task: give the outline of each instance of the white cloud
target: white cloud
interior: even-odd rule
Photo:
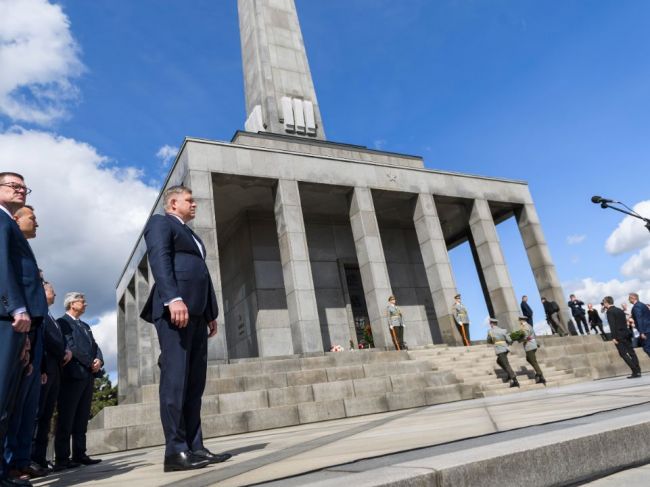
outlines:
[[[650,244],[650,233],[641,220],[627,215],[619,224],[612,234],[608,237],[605,247],[608,253],[615,255],[639,249],[644,247]],[[650,218],[650,200],[639,202],[633,207],[634,211],[643,216]]]
[[[604,296],[612,296],[617,305],[623,302],[627,302],[627,297],[630,292],[635,292],[639,294],[642,301],[646,302],[650,302],[650,280],[635,279],[625,280],[614,279],[607,281],[598,281],[591,278],[588,278],[562,285],[567,292],[577,295],[578,298],[586,303],[592,303],[598,306]]]
[[[624,276],[640,278],[641,279],[650,280],[650,245],[648,245],[630,258],[622,265],[621,272]]]
[[[71,81],[82,73],[84,68],[79,58],[79,48],[71,34],[69,21],[59,5],[54,5],[45,0],[0,0],[0,112],[14,120],[46,124],[65,115],[65,103],[76,98],[79,93]]]
[[[586,235],[582,234],[580,235],[577,234],[573,235],[569,235],[566,240],[568,245],[576,245],[581,243],[586,239]]]
[[[91,327],[95,339],[102,351],[104,359],[104,368],[111,378],[114,386],[117,380],[117,337],[116,333],[117,315],[116,311],[111,311],[99,316],[97,323]]]
[[[102,316],[115,309],[115,285],[120,273],[153,205],[158,190],[141,182],[138,171],[132,168],[115,168],[90,145],[41,131],[15,128],[0,135],[0,167],[22,173],[27,185],[34,190],[28,197],[28,204],[34,205],[39,225],[36,239],[31,241],[40,266],[44,271],[46,278],[54,284],[59,298],[54,312],[60,313],[62,298],[65,292],[76,290],[86,293],[89,303],[87,318]]]
[[[160,148],[156,154],[156,157],[160,159],[163,163],[164,167],[168,167],[171,162],[175,159],[178,152],[178,147],[167,145],[165,145]]]

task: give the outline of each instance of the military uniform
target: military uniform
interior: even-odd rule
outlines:
[[[463,304],[459,302],[455,302],[452,306],[452,313],[456,322],[456,326],[463,340],[464,346],[470,346],[470,341],[469,329],[470,323],[467,308]]]
[[[403,339],[404,329],[404,324],[401,309],[397,306],[391,303],[387,307],[387,314],[388,324],[393,342],[397,350],[408,349]]]
[[[526,355],[526,361],[532,366],[535,371],[535,375],[536,383],[546,383],[543,373],[536,359],[536,352],[539,347],[537,343],[533,327],[528,323],[526,317],[519,317],[519,324],[520,328],[525,334],[522,342]]]
[[[488,332],[487,341],[488,344],[493,344],[497,358],[497,363],[506,373],[510,382],[510,387],[520,387],[516,377],[516,376],[509,363],[508,357],[509,349],[508,345],[512,343],[512,340],[507,330],[496,326],[497,320],[490,320],[491,328]]]

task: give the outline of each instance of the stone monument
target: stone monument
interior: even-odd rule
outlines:
[[[516,326],[519,309],[495,226],[509,217],[516,218],[540,295],[563,304],[565,298],[526,182],[425,169],[422,157],[381,151],[327,140],[293,0],[238,0],[247,114],[244,131],[237,131],[230,142],[186,138],[162,189],[181,183],[190,187],[198,204],[197,218],[190,224],[206,243],[208,264],[221,308],[218,337],[209,341],[209,360],[218,364],[241,358],[321,354],[336,345],[356,347],[369,325],[376,350],[393,349],[384,314],[388,296],[396,293],[406,321],[405,341],[412,347],[435,343],[462,344],[449,309],[458,290],[447,250],[465,242],[470,244],[489,313],[507,327]],[[138,401],[140,387],[157,382],[159,349],[154,327],[137,317],[153,283],[141,234],[117,284],[119,401]],[[162,212],[160,195],[152,212]]]

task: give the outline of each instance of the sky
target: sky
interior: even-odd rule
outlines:
[[[296,0],[311,70],[328,140],[423,156],[425,167],[528,181],[565,292],[595,303],[610,293],[620,302],[629,291],[641,292],[641,300],[650,301],[650,234],[641,223],[589,202],[593,194],[625,202],[650,218],[650,198],[648,194],[650,106],[650,3],[642,0],[601,1],[453,0]],[[184,136],[228,141],[244,125],[245,112],[236,0],[92,0],[0,0],[0,169],[24,173],[41,228],[33,246],[48,279],[55,284],[59,298],[72,289],[87,292],[90,304],[86,315],[107,358],[107,370],[115,371],[115,284]],[[538,296],[516,224],[511,219],[497,226],[517,297],[528,293],[538,321],[544,321]],[[450,251],[457,284],[471,313],[473,338],[484,335],[487,312],[467,245]]]

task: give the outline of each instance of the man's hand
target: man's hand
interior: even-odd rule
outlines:
[[[216,335],[217,333],[217,319],[213,320],[208,323],[208,327],[209,331],[208,338],[210,338]]]
[[[66,349],[64,356],[64,357],[62,360],[62,365],[65,366],[72,358],[72,352],[68,349]]]
[[[187,326],[189,318],[189,315],[187,307],[183,301],[179,300],[171,303],[168,306],[172,323],[179,328],[183,328]]]
[[[48,377],[46,373],[42,373],[41,376],[41,385],[43,385],[47,384]]]
[[[98,358],[94,359],[91,366],[91,370],[93,373],[97,373],[101,368],[102,367],[102,363]]]
[[[14,320],[12,324],[15,332],[26,333],[30,331],[31,325],[31,319],[28,313],[24,312],[22,313],[18,313],[14,316]]]
[[[619,343],[617,339],[613,338],[612,341],[616,346],[618,343]]]
[[[642,333],[641,332],[640,337],[642,340],[646,340],[646,334]]]

